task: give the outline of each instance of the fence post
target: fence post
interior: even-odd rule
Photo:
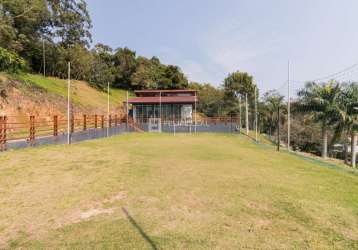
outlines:
[[[98,126],[97,121],[97,113],[94,117],[94,126],[96,130]]]
[[[104,126],[104,115],[102,115],[101,118],[101,127],[103,130]]]
[[[53,119],[53,136],[58,136],[58,116],[54,116]]]
[[[5,151],[6,149],[6,139],[7,121],[7,117],[5,116],[0,116],[0,151]]]
[[[109,128],[113,127],[112,126],[112,115],[109,115],[108,119],[109,119],[108,125],[109,123]]]
[[[116,114],[114,119],[115,119],[114,123],[115,121],[115,127],[119,126],[118,125],[118,116]]]
[[[85,113],[83,116],[83,130],[85,131],[87,128],[87,117]]]
[[[232,114],[230,114],[230,132],[232,133],[233,132],[232,123],[233,123]]]
[[[30,131],[29,139],[30,145],[33,146],[35,145],[35,116],[30,116],[30,129],[29,133]]]
[[[74,116],[72,113],[71,118],[71,134],[74,133]]]
[[[3,116],[0,116],[0,151],[1,151],[5,150],[3,148],[3,139],[4,141],[3,136]]]

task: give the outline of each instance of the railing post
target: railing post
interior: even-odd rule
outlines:
[[[0,116],[0,151],[1,151],[5,150],[3,148],[3,116]]]
[[[118,125],[118,116],[116,114],[114,120],[115,118],[115,127],[119,126]]]
[[[87,128],[87,117],[85,113],[83,116],[83,130],[85,131]]]
[[[58,136],[58,116],[54,116],[53,119],[53,136]]]
[[[30,127],[29,134],[30,132],[29,139],[30,145],[33,146],[35,145],[35,116],[30,116]]]
[[[71,122],[70,120],[71,126],[71,134],[74,133],[74,116],[72,113],[71,118]]]
[[[101,127],[103,130],[104,126],[104,115],[101,115]]]
[[[0,151],[5,151],[6,149],[6,142],[7,136],[6,138],[7,126],[7,117],[5,116],[0,116]]]
[[[95,115],[94,118],[94,126],[97,130],[98,125],[97,120],[97,115]]]
[[[108,124],[110,129],[112,126],[112,115],[109,115],[108,120],[109,118]]]

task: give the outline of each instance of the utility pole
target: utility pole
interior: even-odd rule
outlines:
[[[71,88],[70,71],[71,69],[70,62],[68,62],[68,84],[67,89],[68,87],[67,106],[67,143],[70,144],[71,144],[71,127],[70,129],[71,123],[71,111],[70,100]]]
[[[255,141],[258,142],[258,121],[257,106],[257,88],[255,85]]]
[[[45,47],[45,41],[46,40],[42,39],[43,45],[43,76],[46,77],[46,62]]]
[[[277,151],[280,151],[280,105],[279,103],[277,110],[278,114],[277,115]]]
[[[109,135],[109,129],[110,123],[109,125],[110,119],[110,86],[108,81],[107,86],[107,138]]]
[[[246,135],[249,135],[249,121],[248,106],[248,95],[246,92],[246,96],[245,94],[246,98],[245,102],[246,110],[245,120],[246,126]]]
[[[287,120],[288,118],[287,127],[288,125],[287,132],[287,148],[289,152],[290,150],[290,133],[291,127],[290,108],[290,77],[290,61],[288,61],[288,100],[287,105],[288,115]]]

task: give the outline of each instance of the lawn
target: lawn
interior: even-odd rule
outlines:
[[[63,145],[51,146],[0,153],[0,247],[25,248],[62,248],[81,249],[85,248],[130,249],[306,249],[358,249],[358,173],[343,168],[307,160],[285,152],[277,153],[273,146],[256,144],[244,136],[219,134],[176,135],[166,134],[139,134],[133,133],[100,140],[89,141],[69,146]]]

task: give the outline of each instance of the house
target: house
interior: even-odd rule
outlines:
[[[163,123],[172,122],[189,123],[193,123],[193,115],[196,111],[197,97],[197,90],[182,90],[143,90],[135,91],[136,97],[128,99],[128,103],[132,106],[130,113],[134,121],[138,123],[147,123],[151,119],[159,119]]]

